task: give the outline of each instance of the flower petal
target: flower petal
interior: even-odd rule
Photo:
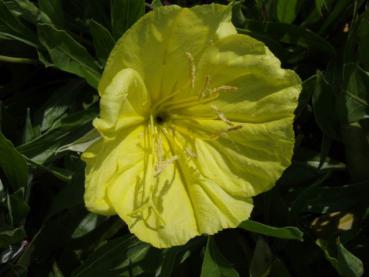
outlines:
[[[100,99],[100,118],[95,119],[93,123],[95,128],[105,137],[110,137],[115,135],[117,131],[143,122],[147,114],[149,113],[151,104],[150,97],[140,76],[134,69],[123,69],[115,75],[110,84],[108,85]]]
[[[106,198],[106,187],[103,182],[104,182],[114,174],[115,165],[112,167],[106,167],[108,170],[105,171],[105,166],[109,166],[103,162],[106,160],[103,157],[108,155],[110,149],[106,149],[104,144],[102,143],[102,139],[101,139],[92,145],[82,154],[81,158],[85,161],[86,165],[85,174],[85,187],[84,200],[86,208],[91,211],[100,214],[104,214],[108,215],[116,213],[111,208]]]
[[[195,153],[198,157],[197,166],[203,175],[213,180],[217,180],[218,184],[232,194],[239,195],[253,196],[271,188],[291,161],[294,143],[293,120],[299,94],[301,90],[301,81],[293,71],[280,69],[280,63],[262,43],[243,35],[230,35],[216,43],[206,50],[199,63],[198,89],[202,88],[201,81],[208,78],[209,89],[226,88],[236,88],[230,91],[219,89],[219,96],[208,103],[195,105],[190,107],[176,110],[176,129],[190,138],[198,138],[195,148]]]
[[[196,166],[203,176],[216,181],[216,183],[229,193],[236,196],[245,196],[249,197],[254,196],[271,188],[285,169],[290,165],[294,143],[294,134],[292,126],[293,121],[293,117],[291,116],[282,119],[258,124],[252,123],[238,123],[237,125],[231,126],[219,120],[212,120],[202,119],[187,121],[185,120],[176,122],[176,130],[191,139],[197,141],[192,148],[193,154],[197,157],[195,160]]]
[[[162,147],[173,154],[178,154],[178,159],[167,165],[159,175],[155,176],[154,171],[155,166],[153,153],[142,151],[143,158],[132,166],[120,165],[121,171],[116,172],[114,180],[109,182],[108,197],[111,204],[120,217],[128,224],[130,231],[140,239],[160,248],[183,244],[193,237],[202,234],[213,234],[224,228],[236,227],[242,221],[248,218],[253,207],[251,199],[241,194],[234,195],[225,190],[214,181],[201,175],[193,161],[189,157],[170,146],[168,141],[164,139]],[[135,137],[130,135],[120,152],[130,155],[131,151],[137,152],[141,149],[146,149]],[[176,140],[182,138],[176,136]],[[187,143],[183,139],[181,143]]]
[[[86,206],[90,211],[102,214],[109,214],[116,213],[114,204],[112,204],[107,194],[109,187],[115,185],[122,174],[126,177],[117,185],[123,190],[129,187],[133,187],[137,180],[142,177],[144,170],[145,145],[144,140],[144,126],[132,127],[125,132],[120,134],[113,140],[100,140],[94,144],[83,153],[82,158],[86,163],[86,170],[85,193],[84,197]],[[116,196],[122,199],[125,197],[124,193]]]
[[[288,116],[292,115],[297,105],[297,99],[301,89],[301,82],[298,76],[292,70],[285,70],[281,68],[279,60],[267,49],[265,45],[245,35],[235,35],[231,35],[219,41],[212,47],[207,49],[199,62],[198,76],[196,85],[198,93],[204,86],[206,82],[210,90],[218,90],[220,95],[216,100],[206,105],[197,105],[181,111],[180,114],[193,115],[199,117],[214,118],[214,108],[218,109],[230,120],[244,122],[261,122],[279,119]],[[233,90],[227,90],[224,88],[233,88]]]
[[[189,9],[172,5],[158,8],[143,17],[127,31],[117,43],[111,53],[99,86],[100,93],[104,94],[105,89],[117,72],[124,68],[133,68],[141,75],[153,99],[158,99],[191,82],[194,66],[193,61],[198,60],[205,48],[209,46],[220,38],[237,32],[231,23],[231,7],[215,4],[200,6]]]

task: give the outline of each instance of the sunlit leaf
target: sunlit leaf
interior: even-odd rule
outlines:
[[[336,244],[322,240],[317,240],[317,244],[322,248],[327,259],[340,275],[346,277],[359,277],[363,276],[364,270],[362,261],[354,255],[343,246],[341,242],[337,242]]]
[[[99,69],[94,58],[90,55],[86,49],[64,30],[57,29],[53,26],[46,24],[38,24],[38,32],[40,40],[47,49],[54,65],[64,71],[75,74],[85,79],[91,86],[96,87],[100,76]]]
[[[252,232],[258,233],[263,235],[275,237],[285,239],[299,240],[302,241],[303,239],[303,233],[298,229],[299,228],[287,226],[289,227],[275,227],[267,225],[251,220],[247,220],[240,224],[239,228]]]

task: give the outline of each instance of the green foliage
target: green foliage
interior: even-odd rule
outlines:
[[[369,262],[369,213],[367,197],[369,190],[369,2],[364,0],[300,0],[200,1],[192,0],[162,1],[114,0],[110,1],[90,0],[0,0],[0,160],[0,276],[252,276],[365,276]],[[303,89],[296,112],[295,130],[297,139],[293,162],[272,190],[256,197],[252,219],[242,223],[237,229],[225,230],[215,235],[195,238],[185,245],[166,249],[156,249],[136,239],[119,218],[98,216],[86,211],[83,204],[84,166],[78,155],[97,138],[91,124],[98,112],[98,96],[96,88],[107,57],[117,39],[147,11],[169,3],[185,6],[211,2],[227,3],[233,1],[233,21],[240,33],[245,33],[265,42],[281,61],[283,67],[296,70],[303,81]]]

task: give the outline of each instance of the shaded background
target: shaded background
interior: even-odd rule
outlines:
[[[89,138],[85,135],[92,128],[91,122],[98,112],[98,97],[96,87],[107,57],[116,40],[143,14],[162,4],[159,0],[150,1],[136,0],[0,0],[0,269],[0,276],[87,276],[200,276],[204,277],[229,276],[363,276],[369,257],[369,222],[368,218],[369,172],[369,3],[363,0],[254,0],[234,1],[233,20],[239,32],[250,35],[265,42],[282,63],[282,67],[295,69],[304,82],[295,121],[296,144],[293,162],[272,190],[256,197],[252,221],[245,222],[237,229],[225,230],[214,236],[195,238],[184,246],[159,250],[137,240],[118,217],[105,217],[88,213],[83,206],[84,164],[80,161],[78,151]],[[163,1],[163,3],[185,6],[215,2],[227,4],[227,1],[178,1]]]

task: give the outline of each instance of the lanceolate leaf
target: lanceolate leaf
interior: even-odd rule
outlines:
[[[114,37],[117,39],[134,23],[144,14],[145,10],[145,0],[111,0],[111,21],[113,33]]]
[[[39,6],[42,11],[50,18],[51,22],[57,26],[64,26],[64,14],[62,6],[62,0],[39,0]]]
[[[99,69],[94,59],[84,47],[65,31],[57,29],[53,26],[48,24],[39,24],[38,27],[39,38],[42,43],[47,49],[54,65],[58,68],[64,71],[75,74],[85,79],[92,87],[97,87],[98,81],[100,77]]]
[[[26,162],[20,153],[16,149],[12,143],[0,132],[0,166],[10,184],[14,190],[14,191],[23,186],[26,185],[28,177],[28,170]]]
[[[293,22],[296,17],[297,14],[298,0],[278,0],[277,3],[277,16],[280,22],[290,23]]]
[[[6,38],[16,40],[26,44],[30,46],[37,47],[38,43],[37,39],[34,33],[27,27],[16,17],[11,13],[6,5],[0,0],[0,37],[2,36]]]
[[[267,225],[251,220],[247,220],[239,225],[239,228],[249,231],[265,235],[279,238],[284,239],[300,240],[301,242],[303,239],[303,233],[298,229],[299,228],[287,226],[289,227],[275,227]]]
[[[134,276],[144,273],[150,274],[142,268],[134,266],[139,262],[145,259],[146,255],[148,255],[150,249],[149,245],[139,241],[131,235],[125,235],[110,241],[101,247],[88,258],[72,275],[74,277],[99,277],[105,275],[113,277],[117,276],[129,276],[130,272]]]
[[[340,276],[349,277],[359,277],[363,276],[364,270],[362,261],[354,255],[343,246],[341,242],[334,243],[332,242],[319,239],[316,243],[321,247],[325,254],[326,258],[337,271]]]
[[[96,55],[101,64],[104,65],[107,58],[115,43],[115,41],[111,34],[109,30],[99,23],[91,19],[90,24],[90,30],[94,44]]]
[[[215,238],[211,237],[208,237],[208,241],[206,247],[206,249],[201,272],[201,277],[238,277],[239,275],[237,271],[233,268],[227,260],[221,253],[218,248],[216,244]]]
[[[346,97],[346,118],[349,123],[369,118],[369,94],[368,90],[369,86],[369,72],[364,71],[359,65],[349,65],[345,67],[345,72],[347,75],[347,81],[345,93]]]
[[[320,36],[314,33],[299,26],[294,25],[285,23],[267,22],[263,22],[252,20],[245,20],[244,30],[252,35],[257,34],[263,34],[275,39],[281,42],[302,47],[311,51],[322,52],[332,56],[334,56],[336,51],[335,50],[330,43]],[[242,28],[240,31],[243,32]]]

